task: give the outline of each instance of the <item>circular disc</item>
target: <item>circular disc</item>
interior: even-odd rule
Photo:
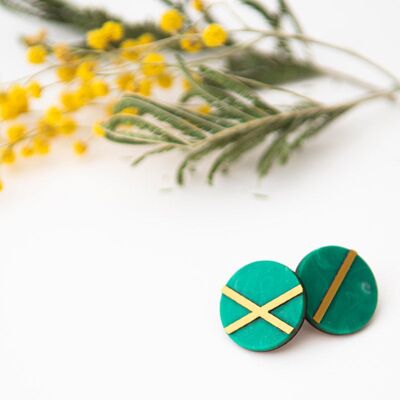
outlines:
[[[301,326],[304,319],[305,309],[305,300],[302,286],[295,273],[284,265],[271,261],[259,261],[244,266],[233,275],[222,290],[222,295],[220,303],[220,315],[223,326],[230,338],[240,346],[253,351],[268,351],[278,348],[293,338]]]
[[[377,286],[373,273],[366,263],[355,251],[335,246],[326,246],[313,251],[302,260],[296,271],[304,287],[307,297],[306,319],[317,328],[327,333],[343,335],[353,333],[364,327],[372,317],[376,308],[378,295]]]

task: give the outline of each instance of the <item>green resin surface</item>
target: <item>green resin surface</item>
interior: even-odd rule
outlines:
[[[239,270],[231,277],[226,286],[261,307],[282,295],[291,290],[298,291],[292,297],[268,312],[292,329],[291,333],[286,333],[273,324],[262,318],[258,318],[230,334],[229,337],[240,346],[253,351],[267,351],[275,349],[286,343],[296,334],[304,319],[305,311],[305,301],[303,289],[295,273],[284,265],[271,261],[258,261],[245,266]],[[222,323],[226,331],[229,326],[250,313],[249,309],[245,307],[223,294],[220,303],[220,315]]]
[[[313,325],[324,332],[341,335],[353,333],[363,328],[369,321],[373,315],[377,305],[378,291],[374,276],[370,268],[360,256],[356,255],[343,279],[320,322],[316,321],[315,316],[323,300],[349,254],[349,249],[335,246],[328,246],[317,249],[306,256],[301,262],[296,271],[303,285],[307,298],[306,318]]]

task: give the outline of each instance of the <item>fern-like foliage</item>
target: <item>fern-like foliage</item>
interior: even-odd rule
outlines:
[[[226,69],[236,75],[252,79],[269,84],[276,85],[318,77],[322,74],[320,69],[310,62],[301,60],[294,57],[288,57],[277,51],[269,53],[263,52],[253,49],[247,49],[242,52],[228,56],[226,59]]]
[[[303,60],[296,56],[292,46],[292,42],[286,38],[280,37],[276,39],[276,49],[272,52],[266,53],[253,48],[246,49],[242,52],[228,56],[226,60],[226,69],[235,74],[270,84],[279,84],[306,79],[318,77],[322,72],[314,66],[310,60]],[[274,10],[264,2],[257,0],[241,0],[241,3],[252,9],[262,16],[270,30],[274,31],[286,31],[287,26],[295,33],[300,34],[304,33],[302,28],[298,20],[285,0],[276,0],[277,6]]]
[[[265,175],[275,163],[286,161],[292,152],[342,114],[352,108],[354,104],[344,104],[336,106],[324,106],[312,101],[293,106],[289,109],[282,110],[266,102],[255,90],[243,83],[239,77],[202,65],[195,71],[190,71],[184,63],[180,61],[182,72],[191,83],[193,94],[207,102],[214,111],[206,116],[180,104],[171,106],[133,94],[123,98],[115,107],[115,114],[105,125],[107,136],[110,140],[136,145],[141,144],[150,144],[155,147],[138,159],[135,164],[149,155],[174,150],[182,150],[186,155],[178,169],[177,180],[179,184],[183,184],[187,168],[207,156],[216,155],[211,165],[207,178],[211,184],[216,173],[225,170],[252,149],[264,145],[264,150],[256,165],[260,176]],[[140,112],[139,117],[119,113],[128,107],[136,107]]]
[[[92,29],[98,28],[105,22],[110,20],[122,22],[125,28],[126,37],[130,37],[134,38],[139,36],[144,33],[152,33],[156,39],[161,39],[167,36],[155,23],[147,21],[136,23],[128,23],[102,9],[96,8],[84,8],[74,5],[67,1],[61,0],[0,0],[0,5],[15,11],[34,16],[42,19],[65,24],[85,32]]]

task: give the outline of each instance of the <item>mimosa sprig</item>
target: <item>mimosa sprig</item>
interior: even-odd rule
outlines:
[[[260,176],[266,175],[274,164],[286,162],[292,153],[342,115],[367,101],[382,97],[395,101],[400,87],[398,78],[384,67],[356,51],[322,41],[305,34],[286,1],[278,0],[273,8],[272,1],[241,0],[242,6],[252,8],[265,23],[265,28],[255,28],[241,17],[240,12],[223,2],[219,5],[239,16],[240,26],[231,27],[218,23],[221,10],[201,0],[182,1],[160,0],[168,8],[157,22],[127,23],[98,9],[82,9],[62,0],[0,0],[7,7],[45,19],[65,24],[85,32],[85,37],[77,44],[53,43],[44,30],[35,35],[24,37],[29,62],[40,66],[31,76],[11,83],[3,83],[0,92],[0,113],[2,137],[0,141],[0,165],[2,172],[17,159],[48,154],[54,141],[71,139],[74,152],[79,155],[85,154],[92,138],[87,128],[91,125],[93,134],[121,143],[151,147],[134,164],[153,154],[177,150],[185,154],[176,174],[178,183],[184,183],[186,169],[206,157],[213,157],[207,179],[212,183],[216,173],[227,170],[244,155],[257,147],[263,149],[257,161],[257,170]],[[323,104],[286,86],[291,81],[312,78],[317,86],[319,76],[331,76],[362,88],[366,92],[361,97],[336,104]],[[387,78],[387,85],[383,88],[375,83],[319,63],[312,51],[314,46],[322,46],[364,62]],[[272,91],[284,92],[291,100],[285,105],[267,101],[265,95]],[[43,109],[42,94],[58,90],[58,100]],[[180,101],[167,103],[161,91],[180,92]],[[48,73],[54,73],[53,81],[41,81],[48,78]]]

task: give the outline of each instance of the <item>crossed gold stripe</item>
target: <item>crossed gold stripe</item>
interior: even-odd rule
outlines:
[[[298,285],[262,306],[261,307],[232,289],[226,286],[222,290],[223,294],[237,303],[250,311],[247,315],[239,319],[226,327],[225,328],[226,333],[231,334],[252,322],[258,318],[261,318],[287,334],[290,334],[294,328],[270,313],[270,311],[289,301],[303,292],[302,286]]]
[[[357,252],[350,250],[347,255],[325,295],[320,305],[314,315],[313,320],[318,323],[320,323],[327,311],[337,292],[355,260],[357,256]]]

